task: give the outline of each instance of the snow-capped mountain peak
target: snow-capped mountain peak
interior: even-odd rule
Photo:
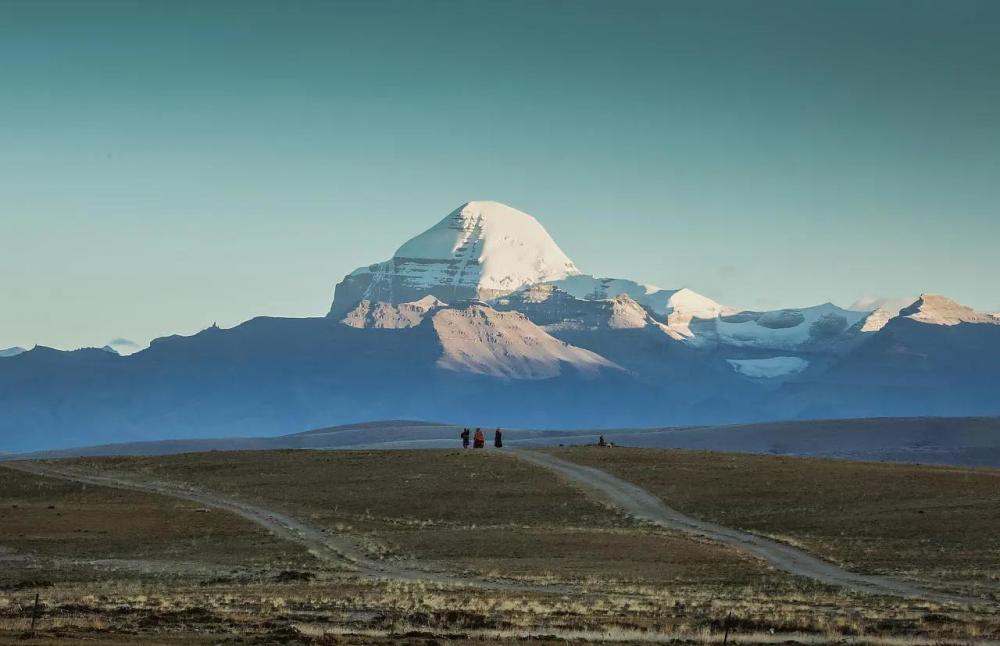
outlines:
[[[448,303],[466,300],[486,300],[510,293],[525,286],[579,274],[579,270],[533,216],[495,201],[474,201],[465,203],[429,229],[403,244],[390,260],[354,270],[338,285],[330,315],[342,317],[362,300],[396,304],[413,301],[430,294]]]
[[[455,284],[474,284],[482,289],[509,292],[525,285],[552,280],[579,273],[575,265],[563,252],[540,223],[528,214],[498,202],[490,201],[472,201],[461,206],[431,228],[403,244],[396,252],[394,258],[434,261],[458,262],[457,273],[450,277]],[[422,277],[428,284],[441,277],[426,272]]]

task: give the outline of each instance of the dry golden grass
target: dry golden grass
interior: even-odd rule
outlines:
[[[602,580],[608,584],[691,581],[738,586],[766,580],[771,585],[796,586],[800,583],[728,548],[664,531],[651,531],[601,505],[546,470],[501,453],[453,450],[351,452],[283,451],[192,454],[157,458],[122,458],[73,460],[74,465],[149,480],[178,482],[248,500],[265,507],[291,513],[320,526],[360,536],[372,555],[410,558],[464,571],[524,580]]]
[[[1000,591],[1000,471],[990,470],[671,450],[583,447],[552,450],[558,456],[605,470],[648,489],[680,511],[726,525],[771,536],[805,548],[856,571],[908,576]]]
[[[0,589],[36,580],[48,582],[99,576],[117,578],[162,572],[197,575],[220,568],[247,567],[267,568],[309,562],[313,559],[296,545],[280,541],[251,522],[230,514],[205,511],[194,503],[161,496],[75,483],[0,468]]]
[[[396,555],[425,558],[455,570],[467,569],[509,579],[562,582],[556,589],[488,589],[451,585],[365,579],[310,563],[313,580],[228,576],[194,578],[164,571],[143,577],[110,578],[82,572],[41,589],[43,610],[35,643],[55,644],[78,639],[97,644],[192,643],[381,644],[570,642],[719,644],[730,614],[730,643],[825,643],[849,640],[873,644],[962,643],[1000,638],[1000,608],[970,608],[848,594],[769,571],[761,563],[715,545],[638,525],[611,512],[547,472],[504,455],[449,451],[338,453],[304,452],[220,453],[149,459],[78,460],[76,466],[143,479],[183,482],[295,514],[318,525],[343,529]],[[168,518],[210,523],[229,517],[223,512],[181,514],[190,505],[182,501],[52,481],[52,487],[26,478],[14,489],[34,515],[19,537],[0,533],[0,546],[18,538],[51,546],[53,556],[39,559],[40,574],[67,553],[90,550],[40,513],[72,507],[110,534],[132,512],[138,524],[110,542],[122,557],[141,559],[151,548],[171,555],[206,526],[163,522],[164,505]],[[262,571],[290,544],[271,552],[244,537],[240,519],[231,517],[213,530],[224,546],[190,550],[190,558],[216,557],[226,564],[247,559]],[[0,643],[17,640],[27,627],[34,589],[0,589]],[[819,494],[801,469],[802,501]],[[764,505],[767,495],[750,482],[746,499]],[[710,479],[697,481],[696,486],[741,495]],[[605,451],[592,459],[609,460],[608,470],[618,469],[616,451]],[[691,472],[714,468],[697,465],[712,456],[694,455],[689,463]],[[632,462],[638,472],[647,468],[641,454]],[[703,492],[692,492],[686,500],[695,502]],[[156,547],[128,545],[136,540]]]
[[[874,598],[860,598],[817,590],[807,594],[766,594],[753,587],[736,590],[697,586],[678,586],[621,593],[593,593],[585,587],[572,594],[475,590],[418,584],[344,580],[283,585],[210,586],[97,584],[86,587],[58,586],[44,592],[40,632],[54,643],[72,637],[118,644],[116,635],[128,635],[133,643],[174,643],[184,637],[255,643],[427,643],[426,639],[462,643],[509,643],[530,638],[546,643],[584,640],[618,643],[668,642],[719,643],[728,621],[734,643],[829,643],[851,638],[857,643],[911,644],[920,643],[959,643],[1000,637],[1000,617],[995,610],[949,608],[917,602]],[[27,626],[26,612],[31,597],[11,598],[0,592],[0,644],[21,634]]]
[[[279,451],[201,453],[149,458],[95,458],[71,460],[66,462],[101,471],[136,474],[148,479],[183,482],[308,515],[326,523],[347,522],[361,524],[372,519],[403,526],[451,525],[456,526],[508,524],[522,526],[546,524],[609,527],[621,524],[622,519],[574,489],[563,485],[555,475],[506,455],[473,450],[348,451],[283,450]]]
[[[423,530],[409,529],[392,531],[385,536],[406,553],[428,555],[455,568],[486,573],[500,577],[522,579],[590,581],[594,586],[617,587],[623,584],[690,584],[740,586],[763,583],[797,585],[790,579],[770,571],[759,561],[713,544],[654,530],[624,529],[562,528],[551,527],[521,528],[470,528]]]

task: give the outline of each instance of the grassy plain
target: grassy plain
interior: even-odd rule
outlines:
[[[193,454],[155,458],[74,459],[74,465],[147,480],[164,480],[223,493],[306,519],[317,526],[362,537],[370,553],[384,557],[411,558],[469,572],[527,580],[565,580],[598,579],[607,583],[638,584],[710,580],[729,585],[800,585],[755,560],[725,548],[669,532],[645,528],[599,504],[545,470],[503,454],[484,451],[437,450],[341,452],[287,451]]]
[[[206,510],[195,503],[132,491],[97,487],[0,468],[0,589],[17,589],[62,582],[133,579],[158,579],[164,576],[207,578],[224,573],[307,566],[314,560],[303,548],[275,538],[251,522],[234,515]]]
[[[728,624],[730,643],[825,643],[850,639],[865,644],[957,643],[1000,638],[1000,612],[994,607],[967,607],[849,594],[790,577],[725,547],[642,526],[613,512],[546,471],[497,452],[425,451],[347,452],[292,451],[194,454],[160,458],[79,459],[67,462],[76,468],[135,480],[166,481],[224,494],[294,516],[326,530],[358,537],[374,558],[411,560],[516,585],[495,587],[359,578],[311,557],[295,544],[272,537],[242,518],[177,499],[30,476],[0,468],[0,504],[23,515],[16,526],[0,522],[0,565],[27,568],[0,590],[0,643],[20,640],[28,626],[34,593],[41,593],[40,633],[27,643],[52,644],[84,640],[93,644],[176,643],[340,644],[345,643],[513,643],[530,637],[535,643],[602,642],[720,643]],[[582,449],[560,453],[577,460],[606,460],[608,470],[626,469],[626,450],[587,454]],[[111,574],[93,563],[67,571],[67,564],[104,558],[117,563]],[[652,467],[637,453],[629,479]],[[813,488],[806,468],[799,470],[800,487]],[[695,454],[706,465],[730,456]],[[649,487],[669,480],[659,475],[642,484]],[[690,488],[709,486],[696,478]],[[703,493],[688,492],[688,503]]]
[[[646,488],[680,511],[725,525],[766,535],[804,548],[855,571],[909,577],[950,589],[961,589],[1000,596],[1000,470],[864,462],[659,449],[575,447],[551,451],[558,456],[583,464],[598,467]]]

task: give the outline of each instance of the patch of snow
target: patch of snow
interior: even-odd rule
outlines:
[[[668,290],[626,279],[606,278],[598,278],[590,275],[579,274],[555,281],[553,285],[578,299],[589,300],[606,300],[625,294],[638,303],[648,308],[656,314],[665,317],[674,312],[682,312],[701,318],[713,318],[730,309],[687,288]]]
[[[698,345],[701,341],[691,329],[691,324],[696,320],[703,320],[716,319],[720,316],[734,313],[738,311],[722,305],[687,288],[683,288],[674,292],[667,303],[670,311],[667,317],[667,326],[675,334]]]
[[[786,356],[778,356],[762,359],[727,359],[728,363],[739,373],[748,377],[762,379],[770,379],[798,374],[805,370],[810,363],[806,360],[798,357]]]
[[[413,307],[428,310],[448,305],[430,294],[408,304]]]
[[[796,350],[809,343],[822,343],[834,340],[866,317],[869,313],[847,310],[826,302],[822,305],[799,309],[778,310],[769,312],[742,312],[732,315],[723,315],[718,319],[717,329],[720,342],[737,347],[748,347],[787,350]]]

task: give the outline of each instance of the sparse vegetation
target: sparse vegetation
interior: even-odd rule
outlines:
[[[910,577],[947,589],[962,589],[1000,595],[1000,471],[994,470],[672,450],[616,448],[612,450],[583,447],[552,450],[558,456],[605,470],[646,488],[680,511],[725,525],[763,534],[804,548],[856,571]]]
[[[435,450],[395,451],[282,451],[197,453],[163,457],[83,458],[65,462],[94,470],[137,474],[145,478],[181,482],[261,502],[275,503],[282,509],[308,514],[312,519],[332,523],[340,522],[363,523],[372,520],[402,526],[455,526],[507,524],[520,526],[546,524],[610,527],[621,525],[623,520],[572,488],[563,485],[556,476],[508,456],[489,451]]]
[[[597,503],[547,471],[502,454],[490,452],[429,450],[352,452],[290,451],[195,454],[156,458],[83,459],[71,461],[77,466],[155,480],[165,480],[220,492],[302,517],[317,525],[358,536],[369,553],[379,557],[412,558],[457,569],[524,580],[601,580],[611,583],[645,584],[697,580],[739,586],[768,580],[769,585],[798,585],[795,581],[731,550],[676,534],[645,528]]]
[[[7,572],[7,557],[21,558],[20,571],[0,593],[0,643],[26,632],[35,592],[42,593],[38,634],[30,643],[58,643],[82,637],[95,644],[238,642],[304,644],[388,643],[511,643],[531,637],[533,643],[600,642],[629,643],[668,642],[719,643],[728,625],[731,643],[823,643],[851,638],[863,644],[959,643],[1000,637],[1000,613],[995,606],[967,607],[849,594],[771,571],[759,562],[721,546],[649,528],[620,517],[542,469],[494,452],[420,451],[358,453],[278,452],[73,460],[73,467],[218,491],[291,514],[317,526],[358,537],[372,554],[391,559],[413,557],[440,570],[464,571],[516,584],[498,588],[362,578],[311,558],[295,544],[269,536],[247,521],[222,511],[198,512],[199,505],[161,496],[80,485],[0,469],[0,504],[31,511],[16,528],[0,522],[0,571]],[[120,563],[111,576],[77,562],[96,560],[94,544],[66,533],[61,524],[44,522],[44,513],[61,513],[79,527],[88,518],[106,542],[104,559]],[[609,461],[609,471],[627,451],[605,450],[592,459]],[[730,456],[695,454],[691,463],[724,460]],[[589,456],[577,449],[560,454],[583,461]],[[636,472],[648,468],[642,456],[636,456]],[[214,541],[190,540],[211,531]],[[803,489],[815,486],[801,473]],[[618,474],[639,482],[635,472]]]
[[[204,577],[216,572],[247,572],[276,567],[300,567],[313,561],[312,557],[298,546],[275,538],[252,523],[229,513],[204,513],[198,504],[137,492],[86,485],[0,468],[0,590],[33,589],[64,581],[131,578]]]
[[[197,643],[207,638],[262,643],[426,643],[430,638],[459,643],[508,643],[531,636],[541,643],[564,643],[584,640],[629,643],[680,641],[687,643],[720,643],[728,616],[731,643],[827,643],[853,637],[858,643],[901,644],[966,642],[1000,635],[1000,616],[993,610],[955,608],[891,599],[859,598],[815,590],[807,594],[780,594],[749,587],[737,591],[705,586],[679,586],[595,594],[585,587],[575,594],[564,594],[456,589],[418,584],[324,579],[308,583],[192,586],[147,584],[137,585],[58,586],[46,591],[40,634],[56,643],[58,638],[82,637],[102,643],[168,642]],[[23,633],[27,624],[26,611],[33,595],[0,595],[0,640]]]

